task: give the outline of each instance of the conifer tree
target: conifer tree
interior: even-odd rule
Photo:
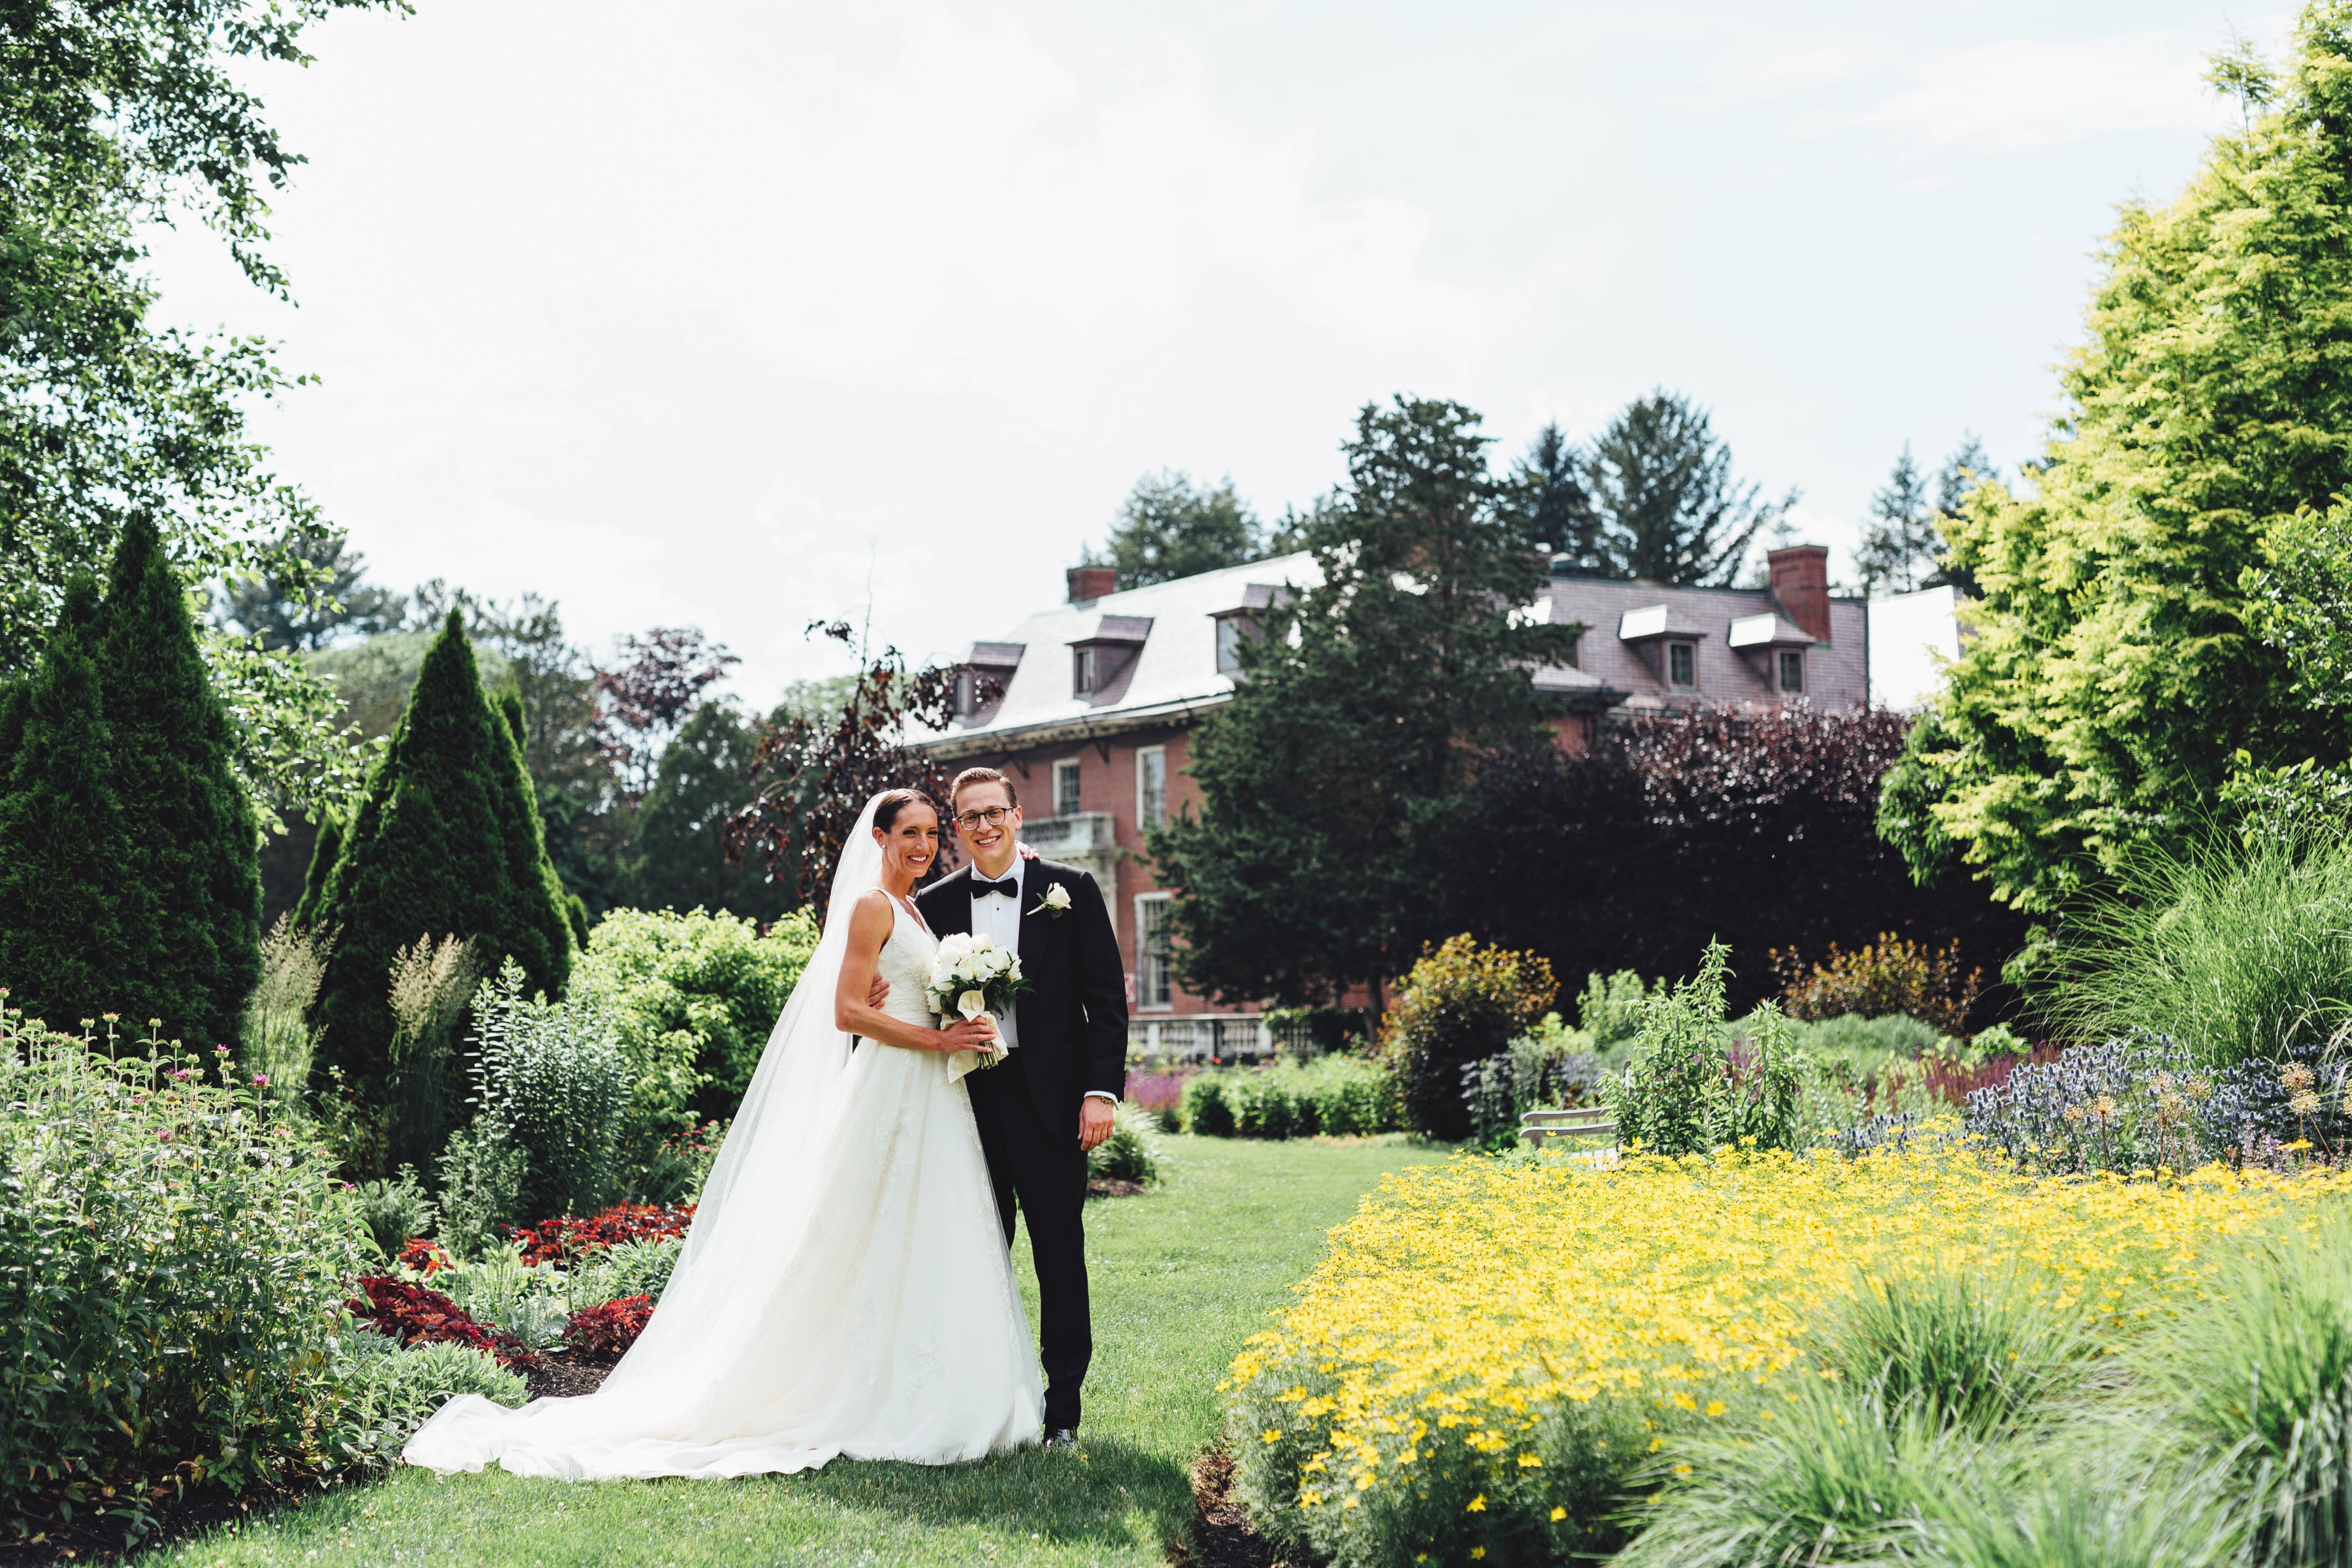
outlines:
[[[9,1005],[65,1029],[110,1011],[134,1012],[142,997],[128,994],[118,967],[121,945],[112,892],[121,884],[121,820],[107,771],[108,741],[96,665],[87,645],[99,612],[96,584],[85,576],[69,584],[61,617],[32,677],[0,694],[0,984],[10,987]]]
[[[200,651],[189,595],[156,528],[142,518],[126,528],[113,557],[94,646],[108,742],[107,772],[121,817],[121,855],[112,895],[122,945],[114,1008],[132,1019],[162,1017],[165,1034],[196,1043],[232,1042],[246,998],[259,977],[260,895],[257,827],[249,797],[235,772],[235,745],[228,717]]]
[[[389,748],[371,777],[311,913],[311,924],[338,931],[314,1016],[323,1029],[317,1069],[340,1067],[363,1100],[386,1094],[394,1022],[387,992],[394,956],[405,944],[450,935],[477,940],[479,966],[492,973],[510,955],[521,964],[533,989],[559,993],[568,978],[572,940],[513,733],[484,693],[462,619],[452,610],[427,654]]]
[[[341,854],[343,839],[341,818],[331,812],[321,816],[306,875],[303,889],[292,913],[293,925],[305,930],[315,930],[329,878]]]

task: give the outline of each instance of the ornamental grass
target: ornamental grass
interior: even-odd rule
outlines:
[[[1633,1155],[1607,1169],[1564,1158],[1465,1159],[1391,1177],[1333,1236],[1327,1254],[1277,1327],[1249,1341],[1226,1386],[1242,1499],[1278,1550],[1344,1563],[1559,1563],[1617,1549],[1643,1521],[1627,1503],[1706,1451],[1710,1435],[1791,1414],[1809,1390],[1837,1377],[1834,1325],[1853,1322],[1855,1295],[1903,1281],[1983,1279],[2087,1356],[2122,1352],[2220,1292],[2219,1271],[2253,1239],[2310,1231],[2328,1202],[2352,1192],[2352,1173],[2202,1171],[2134,1176],[2030,1176],[1962,1145],[1843,1156],[1750,1150],[1679,1158]]]

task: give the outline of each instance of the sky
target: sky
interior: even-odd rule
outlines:
[[[2276,53],[2292,7],[2163,0],[1958,3],[1291,4],[1277,0],[997,5],[881,0],[824,6],[722,0],[415,0],[414,15],[339,14],[310,35],[314,63],[249,77],[304,166],[273,202],[271,256],[292,279],[291,306],[253,291],[201,229],[160,235],[153,261],[167,320],[278,340],[287,369],[317,378],[257,414],[253,430],[394,588],[436,577],[498,597],[541,593],[593,654],[629,630],[693,624],[741,656],[735,690],[762,705],[786,682],[847,668],[806,624],[847,617],[914,658],[954,655],[1063,596],[1063,575],[1147,470],[1228,477],[1264,516],[1308,502],[1343,475],[1339,446],[1362,404],[1405,391],[1479,409],[1504,465],[1549,420],[1584,439],[1627,401],[1662,385],[1696,398],[1766,495],[1802,490],[1792,519],[1842,574],[1873,494],[1906,441],[1930,468],[1971,431],[2004,470],[2037,451],[2118,204],[2169,199],[2238,110],[2202,83],[2207,57],[2241,35]]]

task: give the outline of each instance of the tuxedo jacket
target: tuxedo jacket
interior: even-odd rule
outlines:
[[[1080,1100],[1090,1091],[1123,1095],[1128,1027],[1125,977],[1116,934],[1101,891],[1088,871],[1041,858],[1025,862],[1018,948],[1022,969],[1030,987],[1014,1004],[1019,1044],[999,1066],[971,1076],[970,1086],[1011,1074],[1024,1082],[1045,1127],[1076,1129]],[[972,869],[968,864],[918,895],[917,905],[935,936],[971,932]],[[1055,884],[1069,889],[1070,908],[1061,913],[1043,907],[1044,893]]]

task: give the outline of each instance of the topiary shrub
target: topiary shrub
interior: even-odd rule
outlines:
[[[330,1161],[236,1076],[222,1048],[197,1058],[164,1048],[119,1056],[114,1037],[88,1042],[31,1026],[16,1010],[0,1013],[0,1517],[22,1528],[37,1519],[112,1514],[135,1534],[150,1504],[186,1486],[245,1487],[317,1459],[313,1431],[337,1396],[331,1365],[341,1300],[363,1258],[364,1237]]]
[[[1469,1062],[1495,1055],[1541,1020],[1559,990],[1549,964],[1538,956],[1482,945],[1465,932],[1426,952],[1399,985],[1394,1003],[1382,1020],[1382,1050],[1409,1127],[1434,1138],[1455,1142],[1471,1135],[1469,1115],[1462,1096],[1462,1069]]]
[[[1182,1120],[1187,1130],[1195,1134],[1208,1136],[1231,1136],[1236,1130],[1234,1110],[1226,1097],[1226,1075],[1213,1072],[1203,1072],[1193,1075],[1183,1086]]]

